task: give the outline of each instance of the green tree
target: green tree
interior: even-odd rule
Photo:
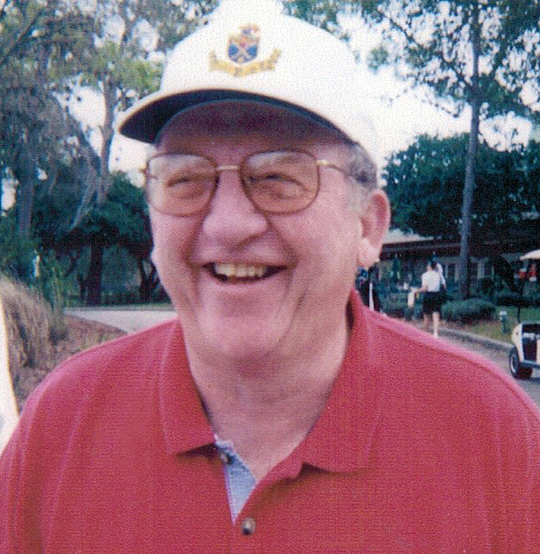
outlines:
[[[78,204],[80,183],[75,182],[79,171],[70,166],[65,168],[57,174],[58,189],[42,197],[35,210],[36,233],[45,252],[55,252],[56,257],[68,257],[71,262],[66,271],[66,275],[73,271],[86,250],[90,249],[90,259],[97,251],[99,258],[93,262],[100,270],[85,276],[86,301],[90,305],[97,305],[101,303],[101,288],[104,254],[107,249],[113,246],[124,248],[134,259],[140,272],[141,294],[149,296],[157,283],[152,283],[152,271],[147,269],[151,249],[151,239],[148,214],[143,190],[132,185],[126,175],[121,173],[113,173],[113,184],[104,202],[95,205],[86,213],[84,218],[76,228],[71,228],[71,220]]]
[[[0,164],[3,177],[10,177],[18,182],[16,214],[18,235],[28,237],[31,233],[31,217],[35,191],[39,187],[50,158],[54,156],[51,151],[58,135],[52,131],[59,112],[57,101],[53,95],[72,65],[73,53],[85,40],[92,19],[81,14],[72,3],[64,0],[51,0],[47,2],[9,0],[2,3],[0,10],[0,110],[1,117],[0,136]]]
[[[77,212],[74,227],[84,216],[85,211],[95,202],[99,203],[104,200],[112,183],[109,172],[112,139],[114,134],[114,122],[118,114],[126,110],[141,97],[157,90],[163,67],[159,61],[170,48],[204,22],[207,14],[215,7],[217,0],[191,1],[178,2],[147,0],[99,0],[94,15],[95,32],[94,37],[95,48],[83,54],[84,67],[72,85],[91,88],[103,98],[105,115],[103,123],[100,127],[101,143],[97,180],[87,182],[87,189]]]
[[[415,232],[424,236],[455,240],[459,237],[461,216],[461,201],[465,180],[465,168],[462,161],[467,151],[469,140],[467,134],[444,139],[437,139],[422,135],[406,149],[393,155],[384,169],[383,176],[387,184],[386,190],[391,201],[394,225],[405,232]],[[523,225],[526,215],[540,211],[540,152],[536,143],[518,147],[511,151],[498,151],[480,143],[476,165],[477,186],[471,204],[471,237],[476,241],[508,234],[509,230]]]
[[[75,210],[71,210],[71,231],[84,221],[86,214],[105,200],[113,180],[109,172],[114,120],[118,113],[124,110],[140,97],[157,89],[161,67],[155,60],[164,57],[166,50],[204,21],[204,17],[217,3],[213,0],[176,2],[147,0],[101,0],[90,10],[87,2],[68,0],[6,0],[0,8],[0,112],[2,119],[0,130],[0,177],[16,183],[16,215],[19,234],[31,238],[33,231],[32,216],[35,197],[46,197],[49,186],[67,186],[66,179],[55,177],[71,164],[81,173],[70,182],[77,183],[76,192],[79,196]],[[71,114],[65,106],[87,86],[102,94],[106,117],[100,127],[101,145],[97,153],[91,145],[91,130],[85,129]],[[91,282],[99,282],[97,275],[103,262],[97,245],[86,275]]]

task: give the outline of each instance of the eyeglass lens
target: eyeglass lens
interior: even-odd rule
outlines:
[[[318,169],[315,159],[307,153],[292,151],[278,151],[253,154],[244,160],[238,169],[245,193],[255,206],[268,213],[288,213],[304,209],[312,203],[318,192]],[[203,156],[187,154],[162,154],[150,159],[147,168],[147,194],[149,203],[157,210],[174,215],[191,215],[204,209],[210,201],[218,185],[219,175],[222,171],[235,170],[236,166],[219,167],[211,160]]]

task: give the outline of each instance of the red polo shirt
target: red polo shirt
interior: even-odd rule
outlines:
[[[86,351],[57,368],[28,400],[19,426],[0,461],[0,553],[49,553],[281,553],[354,552],[377,553],[497,553],[528,554],[540,552],[540,419],[534,406],[513,383],[485,361],[437,341],[413,328],[362,308],[355,297],[353,301],[354,326],[344,364],[323,414],[301,445],[258,484],[235,523],[231,523],[222,463],[190,374],[179,324],[176,320]]]

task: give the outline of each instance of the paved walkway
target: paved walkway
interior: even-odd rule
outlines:
[[[508,359],[509,352],[513,345],[510,343],[504,342],[457,330],[441,328],[440,335],[443,339],[458,345],[465,349],[473,351],[480,354],[494,362],[500,367],[505,370],[509,370]]]
[[[70,309],[66,310],[66,314],[102,323],[115,327],[129,333],[137,331],[151,326],[176,316],[175,312],[171,310],[130,310],[108,309]]]
[[[456,344],[461,347],[479,354],[489,359],[497,365],[504,374],[511,376],[509,368],[509,351],[513,345],[505,342],[496,341],[478,336],[452,330],[444,330],[440,334],[442,339]],[[540,371],[534,370],[531,378],[527,380],[512,380],[524,390],[536,405],[540,407]]]

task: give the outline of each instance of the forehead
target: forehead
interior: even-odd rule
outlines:
[[[247,140],[258,137],[278,147],[299,147],[305,144],[343,144],[348,142],[345,136],[334,128],[328,127],[296,112],[274,105],[256,102],[236,101],[223,102],[199,105],[188,110],[181,112],[171,119],[159,134],[154,146],[159,150],[196,138],[205,138],[210,140],[214,137],[235,140]]]

